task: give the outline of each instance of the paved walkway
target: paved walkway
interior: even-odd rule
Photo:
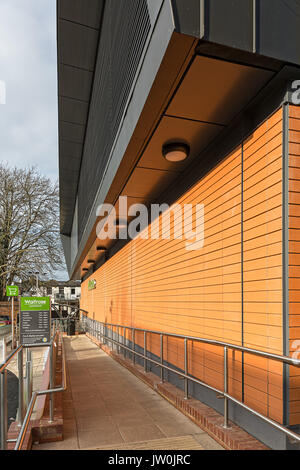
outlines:
[[[64,338],[66,350],[68,377],[68,389],[64,394],[64,441],[55,443],[37,445],[32,448],[38,450],[77,449],[138,449],[187,450],[196,449],[200,450],[211,449],[224,450],[219,445],[196,425],[149,387],[96,346],[85,336]]]

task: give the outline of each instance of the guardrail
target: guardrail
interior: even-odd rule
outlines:
[[[61,332],[55,328],[50,342],[42,345],[38,344],[27,345],[18,347],[13,351],[9,355],[4,362],[0,364],[0,427],[1,431],[0,450],[6,450],[8,443],[15,442],[15,450],[21,450],[34,408],[37,397],[41,395],[50,395],[49,412],[49,422],[53,422],[54,408],[54,398],[52,394],[66,390],[67,384],[65,358],[64,344],[61,337],[62,351],[62,385],[58,387],[54,387],[55,375],[55,367],[54,360],[56,353],[58,343],[57,339]],[[49,371],[49,389],[34,392],[28,401],[28,406],[25,415],[24,390],[23,361],[23,354],[24,350],[28,351],[37,347],[48,347],[50,356],[49,359],[50,366]],[[9,440],[7,438],[8,425],[7,412],[7,368],[10,363],[17,355],[18,363],[18,370],[19,388],[18,393],[19,399],[18,418],[18,422],[20,426],[20,432],[18,438]],[[27,382],[28,391],[31,389]]]
[[[160,371],[161,382],[164,382],[164,370],[169,371],[184,379],[185,400],[189,398],[188,385],[189,381],[207,388],[217,394],[219,398],[224,398],[224,428],[228,428],[228,402],[230,401],[241,407],[256,416],[260,418],[275,428],[281,431],[291,438],[300,443],[300,435],[250,407],[228,393],[228,351],[231,350],[254,355],[297,367],[300,367],[300,361],[289,357],[275,354],[220,341],[191,336],[187,336],[153,330],[137,328],[123,325],[99,322],[84,316],[85,330],[102,343],[110,343],[111,347],[116,346],[119,352],[122,350],[125,358],[128,351],[132,354],[134,364],[137,356],[143,359],[145,373],[148,370],[147,363],[150,362],[161,368]],[[188,367],[188,342],[196,342],[216,346],[223,348],[224,383],[223,390],[218,389],[200,380],[189,374]],[[170,337],[184,340],[184,373],[164,363],[164,337]],[[147,340],[149,335],[156,335],[160,337],[160,356],[159,361],[153,359],[147,355]],[[143,343],[143,348],[144,352],[140,353],[135,350],[135,332],[140,332],[144,334]],[[131,331],[131,341],[133,348],[126,346],[126,330]],[[123,342],[120,341],[120,329],[122,333]],[[114,333],[117,339],[112,338]],[[111,336],[108,335],[109,330],[111,331]]]

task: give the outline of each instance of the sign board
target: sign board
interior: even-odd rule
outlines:
[[[50,297],[22,297],[21,300],[20,325],[20,342],[22,345],[37,344],[42,344],[50,342],[51,336],[51,324],[50,301]]]
[[[88,281],[88,290],[91,290],[96,289],[96,280],[94,279],[92,279]]]
[[[17,286],[7,286],[6,289],[6,293],[7,297],[11,297],[18,296],[19,294],[19,287]]]

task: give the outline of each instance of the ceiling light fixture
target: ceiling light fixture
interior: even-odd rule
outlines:
[[[81,270],[86,272],[90,270],[87,268],[81,268],[83,269]]]
[[[190,148],[187,144],[183,143],[171,143],[169,144],[165,144],[162,149],[162,152],[165,159],[170,162],[179,162],[183,161],[189,156],[190,152]]]
[[[95,262],[95,260],[89,259],[87,261],[88,264],[94,264]]]
[[[98,246],[97,249],[97,251],[102,252],[106,252],[107,250],[108,249],[102,246]]]

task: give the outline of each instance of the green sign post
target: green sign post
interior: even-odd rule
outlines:
[[[14,308],[14,297],[17,297],[19,294],[19,287],[17,286],[11,285],[13,286],[7,286],[6,289],[6,293],[7,297],[11,297],[11,311],[12,331],[12,346],[14,349],[15,345],[15,327]]]
[[[22,297],[21,300],[20,325],[20,342],[22,345],[39,344],[49,343],[51,338],[51,312],[50,297]]]

